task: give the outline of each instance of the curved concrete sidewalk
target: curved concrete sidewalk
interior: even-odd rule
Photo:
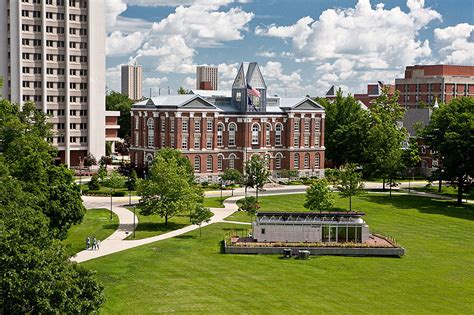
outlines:
[[[133,213],[127,209],[119,206],[114,206],[112,211],[118,215],[120,223],[118,230],[106,239],[101,242],[99,250],[83,250],[70,259],[78,263],[107,255],[132,248],[147,244],[181,235],[199,228],[199,225],[192,225],[156,236],[138,240],[125,240],[125,238],[133,232]],[[224,201],[224,208],[210,208],[214,215],[209,223],[203,223],[202,227],[219,222],[223,222],[224,218],[230,215],[238,209],[236,202],[239,199],[243,196],[235,196]],[[87,208],[100,208],[101,206],[95,203],[89,203],[84,199]]]

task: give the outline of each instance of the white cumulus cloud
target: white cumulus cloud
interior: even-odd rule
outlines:
[[[106,40],[106,51],[107,55],[126,55],[135,51],[140,47],[143,42],[145,38],[145,34],[140,32],[136,32],[128,35],[121,34],[123,33],[119,31],[115,31],[108,36]]]
[[[454,26],[443,28],[437,28],[434,30],[435,42],[439,49],[439,53],[443,58],[443,62],[451,64],[474,65],[474,26],[467,23],[461,23]]]

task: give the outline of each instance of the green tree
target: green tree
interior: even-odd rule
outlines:
[[[165,225],[167,225],[169,218],[181,213],[195,209],[199,203],[203,201],[202,192],[193,182],[189,181],[189,176],[188,169],[183,165],[181,165],[176,157],[169,157],[167,160],[162,154],[161,149],[156,156],[151,167],[147,180],[140,180],[137,189],[138,195],[142,197],[138,207],[143,215],[148,215],[157,214],[161,217],[165,217]]]
[[[166,161],[174,159],[177,163],[180,166],[184,168],[186,176],[189,182],[193,183],[195,179],[194,174],[194,170],[192,165],[188,158],[185,156],[178,150],[171,148],[164,148],[159,150],[158,154],[166,160]]]
[[[177,91],[178,94],[188,94],[189,92],[188,90],[181,86],[180,86],[178,90]]]
[[[353,164],[349,164],[342,167],[339,174],[339,184],[337,188],[340,192],[341,197],[345,198],[349,198],[349,211],[352,211],[352,196],[355,196],[363,192],[364,187],[361,173],[357,171],[357,165]]]
[[[408,175],[409,181],[410,179],[410,175],[413,176],[414,174],[413,168],[421,162],[421,158],[419,153],[419,149],[417,141],[415,138],[410,138],[407,147],[403,149],[402,158],[403,164],[405,168],[409,170],[409,177]],[[409,193],[410,191],[410,181],[409,182]]]
[[[236,169],[232,168],[229,168],[225,170],[221,177],[222,180],[232,182],[232,197],[233,195],[234,189],[233,185],[237,182],[238,182],[242,179],[242,175],[241,172]]]
[[[104,181],[106,178],[107,174],[107,170],[105,164],[101,164],[99,167],[97,174],[101,182],[105,182]]]
[[[50,236],[47,218],[32,208],[0,205],[0,209],[2,221],[0,237],[0,264],[2,268],[2,275],[0,279],[0,285],[2,289],[2,313],[9,314],[22,314],[26,313],[43,314],[56,314],[89,313],[97,312],[104,301],[103,288],[92,271],[87,270],[81,266],[71,262],[62,244]],[[22,191],[16,191],[17,195]]]
[[[366,145],[367,136],[369,129],[369,116],[367,110],[362,109],[359,102],[351,95],[344,97],[340,88],[337,92],[336,98],[332,101],[325,99],[320,100],[320,104],[325,107],[325,145],[326,149],[325,154],[327,159],[333,162],[337,168],[344,164],[351,163],[355,163],[359,164],[363,162],[363,152]]]
[[[84,166],[90,168],[92,166],[93,166],[97,165],[97,161],[93,154],[89,153],[88,154],[86,157],[85,156],[83,162]]]
[[[206,223],[210,222],[211,218],[212,218],[213,214],[209,209],[210,208],[203,207],[202,204],[198,204],[198,205],[195,210],[191,215],[190,219],[192,224],[199,225],[199,229],[200,235],[201,237],[201,227],[202,223]]]
[[[269,177],[271,173],[268,168],[268,166],[264,158],[259,155],[253,155],[250,160],[245,163],[245,184],[247,187],[251,187],[256,189],[256,200],[258,203],[258,192],[268,181]]]
[[[398,103],[398,91],[393,95],[389,95],[388,89],[383,89],[382,94],[375,100],[370,109],[370,129],[368,133],[365,155],[366,162],[364,165],[364,172],[373,176],[380,176],[384,181],[383,186],[385,190],[385,180],[392,184],[397,175],[403,168],[402,153],[403,155],[403,142],[409,137],[406,129],[399,126],[398,122],[403,116],[404,109]]]
[[[253,196],[248,196],[241,200],[239,200],[239,205],[240,203],[239,210],[242,211],[246,211],[251,217],[255,216],[255,215],[260,207],[260,205],[256,198]]]
[[[94,174],[91,178],[91,179],[88,184],[89,190],[98,190],[100,189],[99,176],[98,174]]]
[[[118,132],[118,136],[121,138],[125,138],[127,136],[131,137],[131,110],[133,103],[133,101],[129,99],[129,97],[123,94],[116,92],[112,91],[106,95],[106,109],[110,111],[120,111],[120,116],[117,123],[121,126]]]
[[[129,191],[131,191],[135,190],[137,185],[138,179],[137,173],[133,168],[130,172],[129,177],[126,184]]]
[[[329,183],[334,186],[338,183],[339,179],[339,170],[337,169],[333,169],[327,168],[329,169],[325,169],[324,175],[328,182]]]
[[[472,159],[474,155],[474,99],[469,97],[454,98],[449,104],[445,105],[441,104],[439,108],[433,112],[429,125],[423,130],[423,137],[425,141],[433,150],[437,151],[442,163],[441,167],[444,171],[443,177],[452,182],[457,188],[457,203],[462,205],[462,197],[465,190],[470,187],[474,173],[474,162]]]
[[[334,204],[334,199],[328,184],[327,180],[323,178],[324,179],[317,179],[313,181],[306,191],[306,197],[304,207],[309,209],[312,211],[320,211],[318,212],[326,211],[332,208]]]
[[[109,177],[104,180],[104,184],[105,186],[113,189],[117,189],[125,187],[126,180],[125,177],[120,174],[117,171],[113,171],[109,176]]]

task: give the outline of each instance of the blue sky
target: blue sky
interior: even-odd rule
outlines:
[[[150,87],[156,95],[159,87],[176,91],[179,86],[194,88],[195,66],[199,64],[219,65],[220,88],[229,89],[241,61],[257,61],[261,67],[267,82],[269,93],[284,96],[323,95],[331,85],[341,86],[346,92],[356,93],[364,91],[367,83],[379,81],[391,82],[403,73],[405,65],[440,63],[474,65],[474,0],[443,1],[415,0],[398,1],[340,0],[328,1],[299,0],[106,0],[108,32],[107,45],[107,85],[110,90],[120,90],[120,64],[136,61],[144,68],[144,94],[148,97]]]

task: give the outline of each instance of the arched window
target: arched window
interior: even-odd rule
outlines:
[[[148,167],[151,166],[151,165],[153,161],[153,155],[152,153],[148,153],[146,157],[146,163]]]
[[[298,153],[297,152],[294,156],[294,169],[299,169],[299,163],[300,157]]]
[[[304,157],[304,167],[305,169],[309,169],[310,167],[310,154],[308,153],[306,153]]]
[[[281,169],[282,163],[282,159],[283,157],[281,153],[277,153],[275,157],[275,168],[277,169]]]
[[[319,169],[320,167],[320,156],[321,155],[317,154],[315,156],[315,164],[314,164],[316,169]]]
[[[266,125],[265,136],[266,146],[270,146],[271,144],[270,138],[271,132],[271,124],[267,123]]]
[[[212,172],[213,168],[213,164],[212,157],[211,155],[208,155],[206,161],[206,168],[207,172]]]
[[[224,125],[221,123],[219,123],[217,127],[217,146],[223,146],[223,137]]]
[[[195,156],[194,159],[194,171],[196,172],[200,172],[200,169],[201,161],[199,156]]]
[[[217,167],[218,171],[222,171],[223,169],[223,157],[222,155],[218,155],[217,163]]]
[[[256,123],[252,125],[252,144],[254,145],[258,145],[259,143],[259,133],[260,129],[259,124]]]
[[[267,168],[270,169],[271,158],[270,154],[265,154],[265,156],[264,157]]]
[[[229,135],[228,145],[231,146],[235,146],[236,144],[235,137],[237,129],[237,127],[235,123],[230,123],[228,127]]]
[[[154,120],[153,118],[149,118],[147,121],[148,133],[148,147],[154,147]]]
[[[282,137],[282,133],[283,127],[281,123],[277,123],[275,127],[275,145],[281,145],[282,143],[281,141]]]
[[[235,161],[236,157],[235,154],[230,154],[229,157],[229,168],[235,169]]]

